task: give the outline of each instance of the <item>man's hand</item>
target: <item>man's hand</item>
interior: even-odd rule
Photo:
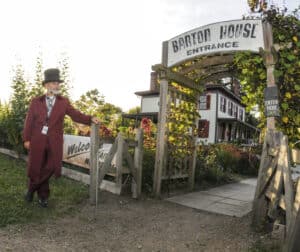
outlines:
[[[91,119],[93,123],[98,124],[100,123],[100,120],[96,117],[92,117],[92,119]]]
[[[25,141],[24,144],[25,149],[29,150],[30,148],[30,141]]]

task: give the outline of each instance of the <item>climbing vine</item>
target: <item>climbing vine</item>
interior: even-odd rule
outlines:
[[[280,116],[277,120],[276,127],[284,132],[288,137],[290,142],[293,143],[300,139],[300,108],[299,104],[300,100],[300,31],[299,8],[289,15],[284,11],[272,7],[263,13],[263,17],[272,24],[274,49],[276,49],[275,57],[277,60],[274,73],[279,92]],[[242,98],[242,102],[247,105],[247,110],[250,111],[254,106],[258,106],[260,117],[260,123],[259,127],[266,128],[266,120],[264,112],[264,100],[263,91],[266,86],[267,79],[265,66],[261,55],[256,55],[249,52],[242,52],[235,55],[234,65],[238,78],[240,79],[244,94]]]

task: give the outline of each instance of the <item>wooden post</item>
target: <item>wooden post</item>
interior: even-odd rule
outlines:
[[[270,163],[275,159],[267,153],[269,148],[275,148],[275,145],[271,145],[273,141],[269,138],[276,137],[275,142],[280,143],[280,136],[275,137],[274,133],[275,127],[275,117],[267,117],[267,130],[261,157],[261,161],[259,169],[258,181],[257,182],[256,191],[253,203],[253,214],[252,225],[257,229],[261,230],[267,217],[267,201],[263,193],[267,182],[268,182],[267,174],[270,167]],[[263,54],[264,59],[267,72],[267,87],[272,87],[276,86],[275,81],[274,73],[274,69],[275,61],[271,49],[273,45],[273,40],[272,29],[271,24],[267,22],[263,22],[264,49]],[[276,164],[272,165],[275,167]]]
[[[192,190],[194,189],[195,181],[195,172],[197,156],[196,146],[195,145],[191,159],[191,163],[189,169],[190,167],[189,171],[190,169],[189,176],[189,189]]]
[[[123,187],[122,186],[122,179],[123,161],[123,156],[124,140],[120,132],[118,135],[118,139],[116,159],[116,186],[119,188]]]
[[[263,22],[263,29],[264,39],[265,49],[264,54],[265,60],[265,64],[267,71],[267,87],[272,87],[276,86],[275,81],[274,70],[275,62],[273,54],[271,49],[273,45],[273,41],[272,28],[271,24],[268,22]],[[274,130],[275,128],[275,117],[267,117],[267,129],[271,129]]]
[[[97,153],[100,146],[100,140],[98,132],[99,132],[99,124],[94,124],[93,122],[91,126],[90,145],[91,143],[90,152],[90,186],[89,190],[90,196],[90,204],[95,205],[96,203],[96,194],[97,196],[96,190],[98,190],[97,185],[97,161],[98,163],[97,157]]]
[[[142,189],[142,172],[143,148],[143,129],[140,128],[136,130],[136,134],[135,139],[137,142],[137,146],[135,147],[134,154],[134,167],[136,170],[136,176],[137,182],[136,180],[137,191],[136,191],[138,199],[141,195]]]
[[[158,125],[157,142],[156,147],[155,168],[154,172],[153,191],[155,196],[158,197],[160,196],[161,188],[162,172],[166,166],[167,145],[166,126],[167,121],[168,93],[168,81],[161,72],[160,95],[159,108],[158,121]]]

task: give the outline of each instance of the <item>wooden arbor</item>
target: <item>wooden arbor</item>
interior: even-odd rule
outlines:
[[[180,123],[180,119],[173,117],[174,108],[179,107],[184,102],[189,104],[194,108],[194,112],[198,114],[198,104],[199,96],[203,90],[205,83],[215,81],[227,77],[231,77],[233,75],[229,66],[233,61],[233,54],[217,54],[215,55],[195,58],[169,68],[164,63],[164,55],[163,58],[163,64],[159,65],[155,65],[151,68],[158,73],[160,84],[160,98],[159,105],[158,128],[156,154],[153,191],[156,197],[160,196],[162,180],[167,179],[188,178],[189,184],[189,188],[193,189],[194,185],[196,158],[196,140],[195,131],[197,127],[197,116],[195,119],[188,132],[186,132],[186,139],[181,135],[177,136],[188,144],[181,146],[175,146],[170,143],[170,136],[172,128],[169,125],[173,123]],[[174,148],[186,148],[186,154],[183,158],[174,152]],[[182,91],[185,88],[191,91],[194,94],[192,96]],[[163,52],[166,52],[166,42],[163,45]],[[183,114],[187,111],[183,109]],[[173,83],[177,83],[174,87]],[[178,85],[182,87],[178,89]]]

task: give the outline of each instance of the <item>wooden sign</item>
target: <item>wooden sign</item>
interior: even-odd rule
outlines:
[[[63,161],[72,164],[85,168],[89,169],[90,157],[90,148],[91,150],[90,141],[90,137],[81,136],[69,135],[64,135],[63,156]],[[100,154],[99,159],[100,162],[104,160],[105,157],[109,151],[112,145],[113,144],[110,144],[104,143],[99,151]]]
[[[277,87],[275,86],[271,86],[273,87],[267,87],[264,92],[265,99],[264,104],[265,102],[265,111],[266,117],[276,117],[280,116],[279,110],[278,91]]]
[[[163,64],[168,67],[172,66],[176,64],[197,56],[204,55],[226,52],[247,51],[259,52],[260,47],[264,48],[262,21],[259,19],[255,19],[251,20],[248,19],[244,20],[236,20],[220,22],[203,26],[181,34],[165,42],[163,46]]]

